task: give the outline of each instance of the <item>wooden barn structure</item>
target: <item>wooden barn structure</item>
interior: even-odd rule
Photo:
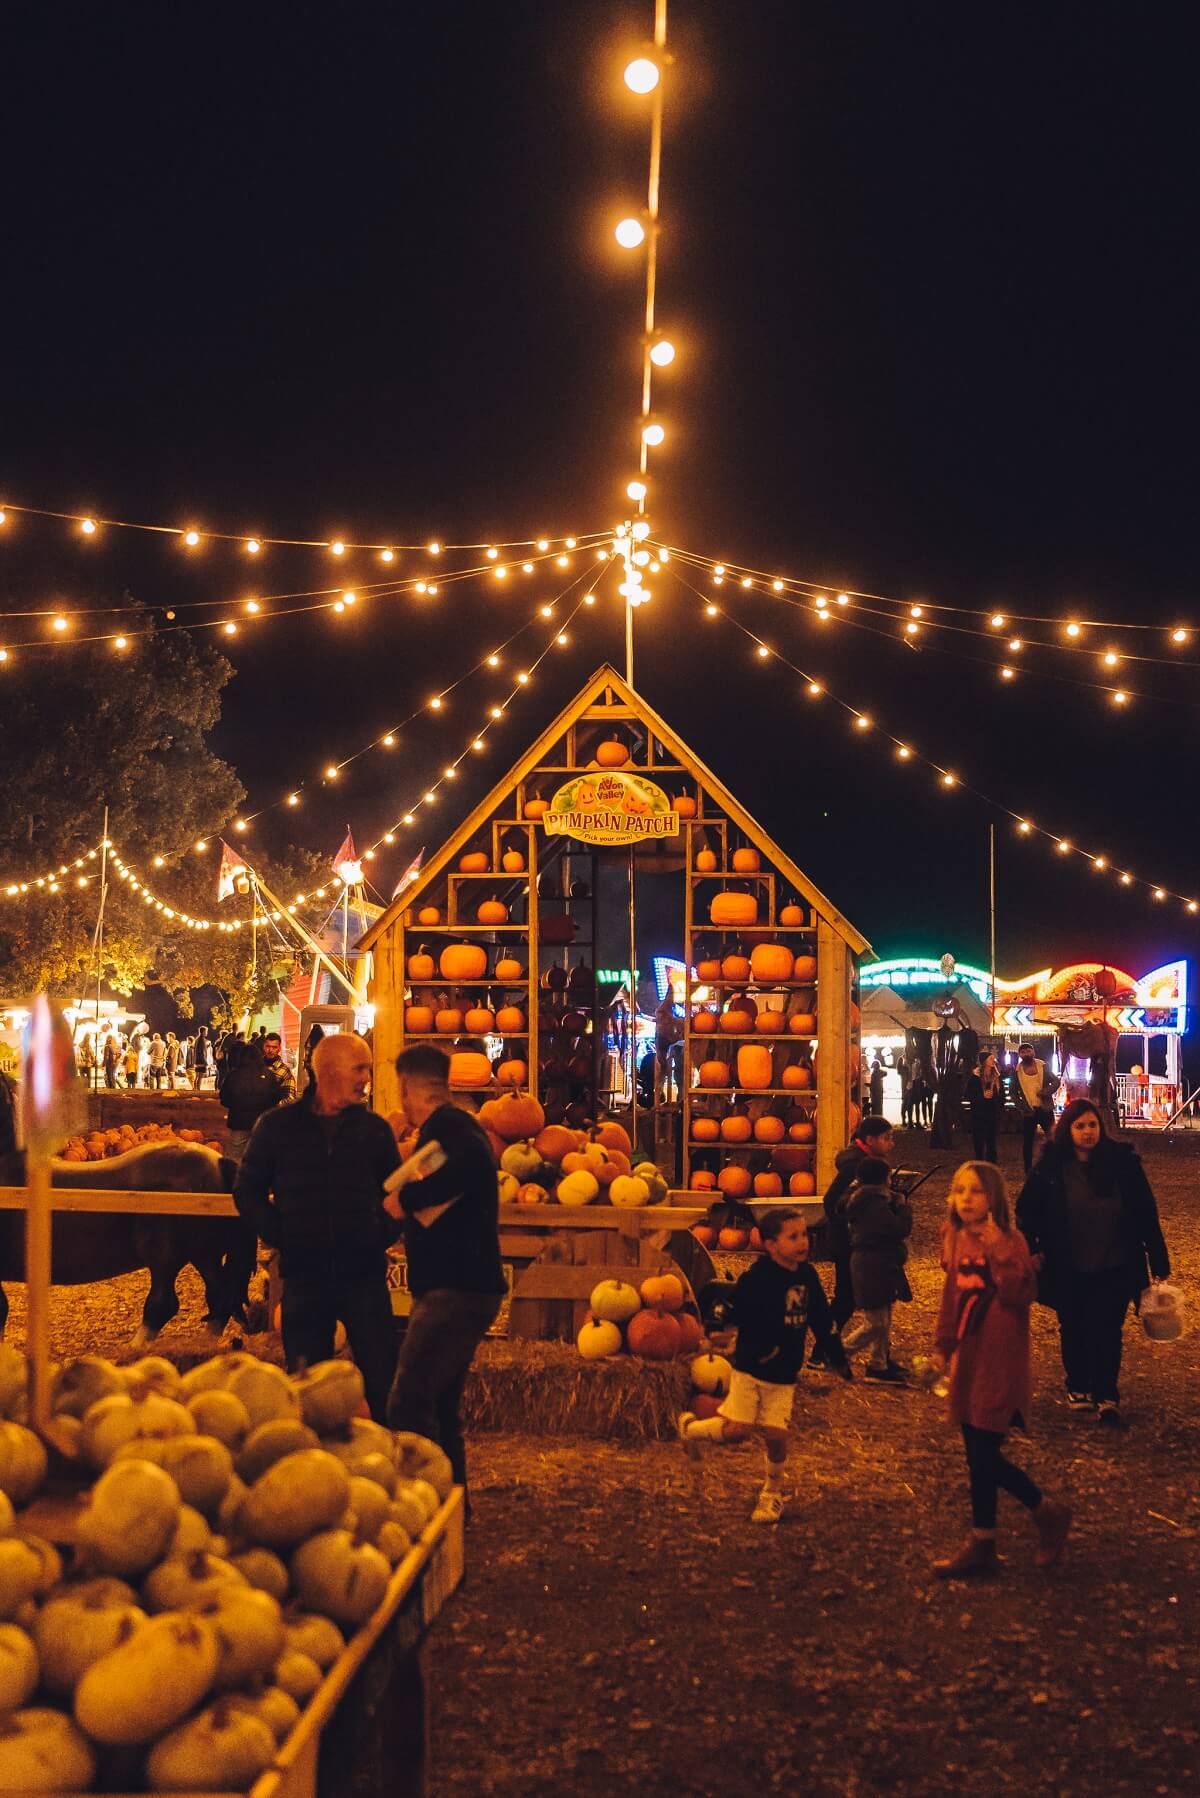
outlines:
[[[856,965],[870,945],[664,720],[611,666],[602,666],[424,866],[418,879],[371,927],[360,946],[374,955],[374,1104],[385,1112],[396,1106],[395,1055],[412,1042],[435,1040],[451,1052],[454,1084],[478,1091],[489,1076],[481,1052],[507,1079],[532,1084],[551,1118],[578,1124],[600,1112],[618,1113],[676,1190],[768,1198],[821,1192],[858,1116],[860,1069]],[[614,1010],[597,988],[596,971],[612,954],[631,969],[638,968],[638,898],[652,874],[674,882],[677,928],[668,952],[684,964],[675,1021],[660,1007],[662,1062],[674,1062],[639,1117],[635,1084],[630,1117],[613,1103],[618,1086],[628,1106],[632,1083],[612,1077],[620,1056],[631,1057],[631,1018]],[[656,936],[665,909],[655,894]]]

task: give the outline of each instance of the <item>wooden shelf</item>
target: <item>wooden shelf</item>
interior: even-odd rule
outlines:
[[[815,977],[811,980],[767,981],[720,979],[713,980],[703,979],[693,975],[685,976],[685,990],[694,986],[730,988],[741,992],[756,991],[764,992],[794,990],[812,990],[819,984]]]
[[[428,1041],[438,1042],[444,1044],[453,1043],[461,1038],[469,1038],[473,1040],[487,1036],[501,1037],[504,1041],[525,1039],[531,1034],[527,1031],[501,1031],[494,1027],[487,1030],[472,1032],[465,1029],[449,1032],[420,1033],[405,1031],[405,1042]]]
[[[755,1042],[769,1045],[773,1044],[792,1045],[805,1044],[816,1039],[815,1031],[810,1033],[771,1033],[763,1032],[741,1033],[718,1032],[708,1033],[685,1030],[685,1039],[690,1042]]]
[[[784,1096],[793,1099],[816,1099],[817,1087],[799,1088],[749,1088],[732,1085],[727,1087],[695,1087],[688,1089],[690,1098],[694,1101],[698,1098],[728,1099],[731,1095],[757,1097]]]
[[[472,981],[451,980],[440,977],[434,977],[430,979],[418,979],[408,976],[405,983],[415,989],[436,989],[454,991],[477,989],[487,989],[499,987],[505,990],[514,990],[527,987],[527,976],[508,981],[496,979],[483,979]]]
[[[525,924],[488,925],[484,924],[432,925],[420,925],[414,924],[408,928],[420,939],[421,933],[432,936],[437,935],[460,936],[465,934],[478,932],[501,933],[519,933],[527,936],[529,927]]]

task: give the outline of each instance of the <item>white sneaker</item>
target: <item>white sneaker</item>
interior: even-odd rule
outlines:
[[[777,1524],[783,1514],[785,1501],[782,1492],[776,1488],[764,1487],[758,1497],[755,1508],[751,1516],[751,1522],[761,1524]]]
[[[701,1452],[700,1440],[688,1436],[688,1427],[696,1420],[695,1413],[686,1410],[678,1418],[677,1429],[680,1442],[683,1449],[688,1458],[694,1462],[699,1460]]]

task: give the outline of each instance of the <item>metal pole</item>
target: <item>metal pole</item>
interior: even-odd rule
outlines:
[[[94,1074],[95,1086],[98,1091],[100,1082],[99,1035],[100,1000],[102,973],[102,958],[104,919],[107,887],[107,865],[109,809],[106,803],[104,808],[101,855],[101,884],[95,943],[96,969],[95,1042],[97,1058]]]
[[[990,971],[991,975],[990,990],[991,999],[990,1014],[991,1021],[990,1026],[993,1040],[995,1036],[996,937],[996,893],[995,870],[995,827],[993,822],[989,827],[989,876],[990,898]]]
[[[635,1152],[637,1148],[638,1091],[637,1087],[638,1059],[637,1016],[638,1018],[635,915],[635,856],[632,847],[629,852],[629,902],[628,925],[630,1016],[631,1070],[631,1099],[630,1136]]]
[[[627,598],[625,608],[625,636],[626,666],[625,670],[626,680],[631,688],[634,683],[634,643],[633,620],[633,606]]]

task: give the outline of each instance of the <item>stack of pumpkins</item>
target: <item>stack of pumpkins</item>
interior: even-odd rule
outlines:
[[[527,1030],[527,1014],[520,1005],[507,1001],[495,1008],[490,1002],[494,995],[487,990],[473,995],[462,988],[487,981],[501,988],[518,985],[525,980],[525,968],[508,947],[498,951],[492,975],[488,975],[489,948],[480,943],[450,943],[442,949],[437,960],[425,944],[407,958],[406,968],[413,995],[404,1012],[405,1038],[433,1036],[448,1041],[460,1036],[480,1037],[491,1034],[523,1037]],[[494,1075],[503,1085],[521,1086],[529,1079],[526,1059],[505,1055],[494,1068],[482,1051],[451,1049],[451,1085],[462,1090],[477,1090],[490,1086]],[[446,991],[434,991],[438,977],[446,983]]]
[[[182,1376],[167,1360],[152,1356],[127,1369],[90,1355],[56,1369],[52,1400],[58,1433],[95,1477],[75,1521],[72,1563],[22,1515],[46,1476],[47,1455],[39,1438],[17,1421],[0,1425],[0,1791],[167,1790],[245,1791],[270,1765],[347,1641],[383,1601],[392,1573],[450,1492],[451,1470],[443,1451],[420,1436],[393,1434],[363,1417],[363,1382],[352,1362],[325,1362],[296,1379],[246,1353],[220,1355]],[[0,1346],[0,1411],[25,1414],[24,1358]]]
[[[479,1120],[499,1138],[499,1195],[503,1202],[529,1204],[556,1202],[566,1205],[585,1205],[598,1202],[629,1209],[667,1202],[667,1183],[655,1163],[644,1160],[633,1162],[630,1138],[622,1125],[609,1121],[579,1131],[554,1123],[509,1137],[518,1124],[532,1123],[535,1115],[528,1096],[508,1095],[482,1106]]]
[[[585,1360],[605,1359],[626,1352],[646,1360],[670,1360],[683,1353],[696,1353],[703,1341],[702,1328],[683,1281],[677,1274],[668,1272],[646,1277],[639,1288],[616,1278],[601,1281],[590,1294],[588,1315],[577,1337],[577,1347]]]

